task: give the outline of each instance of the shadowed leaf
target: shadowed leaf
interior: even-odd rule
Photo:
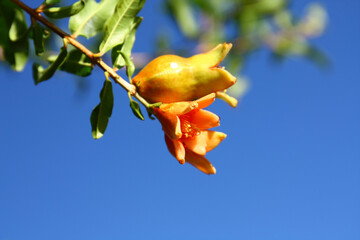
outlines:
[[[104,134],[108,124],[108,122],[111,116],[113,107],[113,101],[114,101],[113,97],[112,84],[110,80],[106,79],[104,83],[103,87],[100,93],[100,102],[93,110],[90,118],[92,129],[92,135],[94,139],[98,139],[102,137]]]
[[[74,15],[78,13],[83,9],[85,5],[85,1],[83,0],[81,0],[69,6],[63,7],[58,7],[46,8],[43,10],[44,14],[50,18],[57,19],[62,18],[66,18]]]
[[[90,59],[78,49],[73,49],[75,50],[70,51],[68,55],[66,56],[65,60],[61,66],[60,65],[60,70],[75,74],[84,77],[90,75],[92,71],[93,67],[93,66]],[[48,58],[48,61],[53,62],[55,61],[57,56],[52,56]]]
[[[41,82],[50,79],[56,71],[63,63],[64,62],[67,55],[67,51],[66,48],[62,47],[59,54],[55,60],[48,68],[44,69],[40,64],[36,63],[34,63],[32,68],[34,81],[36,85]]]
[[[44,29],[40,24],[36,22],[34,26],[33,27],[33,39],[35,51],[36,55],[41,55],[43,54],[45,49],[44,48]]]
[[[27,27],[22,10],[17,7],[14,3],[9,0],[0,0],[0,45],[2,46],[3,52],[5,59],[11,66],[15,71],[22,71],[27,61],[28,57],[29,47],[28,39],[26,36],[27,32]],[[15,40],[17,41],[12,41],[11,39]]]
[[[20,40],[26,36],[24,36],[27,32],[27,27],[26,20],[24,14],[22,10],[17,8],[14,8],[14,18],[9,31],[9,37],[11,41],[15,42]]]
[[[144,120],[144,117],[142,113],[138,102],[135,101],[130,98],[130,106],[134,115],[141,120]]]

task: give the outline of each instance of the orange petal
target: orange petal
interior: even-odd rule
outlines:
[[[165,141],[168,149],[171,154],[178,160],[180,164],[184,164],[185,162],[185,149],[182,143],[178,141],[170,139],[165,133]]]
[[[216,172],[216,170],[210,162],[205,157],[194,153],[188,150],[186,150],[185,157],[186,162],[189,163],[201,171],[207,174],[215,174]]]
[[[187,113],[194,109],[198,108],[198,104],[196,102],[186,101],[182,101],[184,102],[179,102],[164,104],[163,104],[159,107],[167,113],[168,113],[176,115],[182,115]]]
[[[169,137],[173,139],[177,139],[181,138],[182,135],[180,122],[179,118],[175,115],[166,113],[162,109],[156,108],[154,108],[154,114],[158,119],[161,124],[164,131]]]
[[[188,120],[201,130],[205,130],[211,128],[216,127],[220,125],[220,121],[219,117],[215,114],[209,111],[201,109],[197,110],[196,110],[190,113],[190,120]]]
[[[208,152],[212,150],[220,144],[227,136],[227,135],[221,132],[214,131],[208,130],[203,132],[206,132],[207,136],[206,148],[206,152]]]
[[[203,156],[208,152],[212,150],[217,146],[219,145],[222,140],[226,138],[226,134],[219,132],[207,130],[203,131],[201,131],[200,135],[184,140],[183,141],[186,147],[187,148],[195,153]]]
[[[183,144],[184,143],[186,148],[192,151],[197,154],[202,155],[204,156],[206,153],[206,134],[202,134],[205,132],[201,131],[200,135],[190,138],[183,140]]]
[[[201,109],[206,107],[210,105],[214,102],[215,98],[215,93],[210,93],[212,94],[209,94],[195,101],[197,104],[198,102],[198,108]]]

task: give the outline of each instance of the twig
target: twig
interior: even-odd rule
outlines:
[[[150,104],[137,93],[135,86],[129,83],[118,75],[116,72],[99,57],[95,56],[93,52],[88,49],[74,38],[43,17],[40,12],[35,9],[30,8],[30,7],[19,0],[10,0],[18,6],[28,13],[34,19],[40,22],[62,38],[66,39],[67,42],[82,52],[88,57],[90,58],[92,62],[100,67],[103,71],[108,72],[110,77],[117,83],[121,86],[128,92],[141,102],[146,108],[150,108]]]

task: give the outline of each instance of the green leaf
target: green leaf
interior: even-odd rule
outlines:
[[[61,0],[45,0],[44,5],[48,6],[56,4],[61,2]]]
[[[190,38],[195,38],[198,34],[198,26],[196,22],[195,15],[193,11],[193,9],[189,1],[187,0],[172,0],[168,1],[168,8],[171,13],[174,17],[181,30],[184,34],[186,36]]]
[[[14,18],[9,31],[9,37],[11,41],[15,42],[21,40],[27,33],[27,25],[26,20],[24,14],[22,10],[17,8],[14,8]]]
[[[305,57],[312,61],[320,67],[325,68],[330,68],[332,65],[331,61],[323,52],[316,48],[312,46],[308,46],[307,50],[305,54]]]
[[[28,38],[25,37],[27,32],[26,27],[26,23],[23,19],[23,15],[22,10],[17,7],[14,3],[9,0],[0,0],[0,45],[2,46],[3,52],[5,59],[11,66],[15,71],[22,71],[26,64],[28,58],[29,48]],[[18,41],[10,41],[10,34],[13,37],[11,38]],[[13,33],[9,34],[11,28]]]
[[[113,97],[112,84],[110,80],[106,79],[104,83],[103,87],[100,93],[100,102],[93,110],[91,114],[90,120],[92,128],[92,135],[94,139],[98,139],[102,137],[104,134],[108,124],[108,122],[111,116],[112,112],[114,99]]]
[[[32,68],[34,81],[36,85],[41,82],[50,79],[56,71],[63,63],[67,55],[67,49],[63,47],[61,49],[59,54],[55,60],[48,68],[44,69],[40,64],[36,63],[34,63]]]
[[[38,55],[38,56],[43,54],[45,50],[44,47],[44,29],[37,21],[33,27],[33,41],[36,55]]]
[[[139,103],[131,99],[131,96],[130,99],[130,106],[134,115],[141,120],[144,120],[144,117],[142,113],[140,108]]]
[[[79,13],[71,17],[69,21],[69,28],[72,35],[76,37],[80,35],[89,38],[94,36],[101,31],[102,31],[106,21],[112,14],[116,5],[119,0],[102,0],[99,4],[94,0],[86,0],[86,4],[83,10]]]
[[[101,54],[105,53],[112,48],[120,44],[123,44],[127,35],[131,29],[132,24],[137,14],[142,8],[146,0],[123,0],[118,3],[116,7],[113,15],[106,21],[104,31],[104,38],[100,45],[99,49]]]
[[[135,41],[135,36],[137,29],[140,24],[142,20],[142,18],[138,17],[136,17],[131,29],[124,42],[124,44],[116,46],[117,47],[113,48],[111,56],[112,56],[113,66],[120,69],[126,65],[127,67],[127,75],[130,79],[133,74],[135,70],[135,67],[131,59],[131,53],[133,45]]]
[[[73,49],[75,50],[70,51],[68,55],[66,56],[65,60],[61,66],[60,65],[60,70],[64,71],[84,77],[90,75],[93,69],[93,65],[88,57],[79,50],[77,49]],[[53,62],[56,60],[56,56],[50,56],[48,59],[49,62]]]
[[[130,57],[131,56],[128,56],[121,52],[122,57],[123,57],[126,64],[126,73],[129,79],[131,80],[131,78],[135,70],[135,66]]]
[[[64,7],[58,7],[46,8],[43,10],[44,14],[50,18],[57,19],[62,18],[66,18],[76,14],[80,12],[85,6],[85,1],[83,0],[79,0],[81,1],[76,2],[72,5]]]

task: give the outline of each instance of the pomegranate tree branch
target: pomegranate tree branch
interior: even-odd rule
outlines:
[[[91,59],[92,62],[100,67],[103,71],[108,72],[109,76],[117,83],[121,86],[128,92],[141,102],[146,108],[150,108],[150,104],[137,93],[135,86],[131,84],[122,78],[108,65],[99,57],[92,52],[70,35],[59,28],[54,24],[49,21],[41,15],[40,11],[37,11],[37,9],[33,9],[19,0],[10,0],[18,6],[28,13],[32,18],[41,23],[45,26],[64,39]]]

